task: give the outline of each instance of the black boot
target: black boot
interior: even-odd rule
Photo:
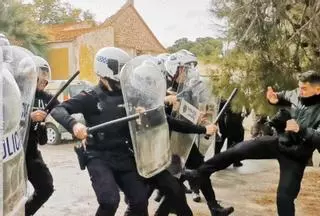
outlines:
[[[208,203],[209,208],[211,213],[211,216],[227,216],[231,214],[233,211],[234,213],[234,208],[232,207],[225,207],[227,208],[222,207],[219,203],[216,202],[211,204]]]

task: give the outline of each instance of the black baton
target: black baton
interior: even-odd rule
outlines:
[[[72,75],[69,79],[63,86],[54,96],[55,97],[52,97],[44,109],[47,112],[48,109],[55,99],[57,99],[59,96],[69,85],[80,73],[80,71],[77,71],[76,73]]]
[[[222,115],[226,110],[227,106],[231,103],[232,100],[235,96],[238,90],[236,87],[232,92],[228,99],[227,100],[223,107],[218,114],[218,115],[214,121],[214,122],[212,123],[217,124],[219,120]],[[209,139],[210,137],[210,135],[206,135],[205,138],[205,139]]]
[[[87,132],[90,133],[94,132],[95,131],[99,130],[105,127],[112,126],[112,125],[124,122],[128,122],[132,120],[138,119],[140,115],[138,112],[137,114],[131,115],[125,117],[110,121],[104,123],[91,127],[87,128]]]

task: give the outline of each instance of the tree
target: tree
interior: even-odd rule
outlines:
[[[179,50],[184,49],[188,50],[193,53],[202,60],[206,63],[216,63],[219,61],[219,57],[218,57],[221,53],[222,49],[222,45],[223,43],[221,39],[215,39],[210,37],[206,37],[204,38],[198,38],[193,42],[194,41],[190,41],[186,38],[183,38],[176,40],[174,44],[170,47],[168,47],[169,52],[173,53],[178,51]]]
[[[173,53],[181,49],[185,49],[189,50],[192,47],[193,43],[193,42],[188,40],[188,38],[183,38],[176,40],[172,46],[167,48],[170,53]]]
[[[30,13],[39,24],[59,24],[73,22],[89,21],[94,23],[94,15],[88,10],[84,11],[78,8],[74,8],[70,3],[64,2],[60,0],[34,0],[32,4],[28,4],[29,10]]]
[[[22,46],[30,50],[35,54],[44,56],[46,52],[46,38],[41,31],[38,26],[36,22],[29,17],[27,13],[25,13],[26,7],[21,3],[8,0],[5,0],[2,5],[0,9],[0,31],[6,35],[11,41],[22,43]]]
[[[225,96],[235,87],[239,87],[241,91],[234,104],[234,107],[242,107],[242,105],[249,105],[259,113],[271,113],[272,109],[266,102],[264,94],[267,86],[273,86],[276,90],[289,89],[295,88],[297,84],[296,78],[298,74],[310,69],[320,70],[320,2],[313,0],[246,0],[242,1],[234,0],[216,0],[212,1],[212,15],[222,18],[227,19],[228,24],[227,39],[236,43],[236,47],[230,51],[225,56],[218,72],[219,76],[219,81],[216,85],[219,93]]]

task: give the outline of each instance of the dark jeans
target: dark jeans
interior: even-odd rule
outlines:
[[[94,158],[88,162],[87,167],[91,180],[93,188],[96,194],[99,205],[99,207],[96,213],[96,216],[114,216],[118,207],[120,201],[119,188],[123,191],[125,195],[128,200],[128,207],[125,216],[148,216],[148,192],[147,187],[142,177],[140,177],[136,170],[128,171],[125,172],[112,170],[104,161],[98,158]]]
[[[31,155],[27,153],[26,158],[26,162],[28,179],[34,187],[34,192],[31,198],[27,202],[25,206],[25,215],[27,216],[35,214],[40,207],[47,201],[52,194],[54,190],[53,183],[53,179],[51,174],[49,170],[44,162],[40,151],[35,152],[37,153]]]
[[[184,189],[177,179],[173,176],[171,175],[169,171],[165,170],[153,177],[148,180],[154,189],[155,188],[159,189],[160,191],[165,197],[164,201],[162,202],[156,212],[156,216],[168,216],[169,213],[171,209],[179,216],[191,216],[193,215],[191,210],[187,203],[186,197]]]
[[[294,201],[298,195],[302,178],[304,173],[305,166],[305,162],[293,159],[280,152],[278,146],[278,138],[275,136],[264,136],[251,140],[242,142],[231,148],[215,156],[204,163],[198,170],[202,176],[209,176],[216,171],[223,170],[236,161],[240,161],[246,159],[277,159],[280,165],[280,178],[277,193],[277,207],[279,216],[295,216],[295,210]]]
[[[196,169],[200,167],[204,162],[204,157],[200,152],[196,145],[194,144],[192,148],[189,156],[186,163],[186,168],[189,169]],[[202,180],[202,185],[201,183],[200,189],[205,198],[208,203],[216,202],[215,194],[209,176]],[[191,189],[196,192],[198,191],[197,183],[190,179],[189,182]]]

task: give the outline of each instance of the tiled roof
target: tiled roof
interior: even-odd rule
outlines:
[[[121,17],[122,15],[130,10],[133,10],[137,15],[144,25],[158,46],[157,50],[161,52],[165,52],[166,50],[166,49],[159,41],[148,26],[132,4],[128,3],[127,3],[117,11],[117,13],[111,16],[104,21],[101,25],[102,26],[106,27],[115,25],[117,23],[117,19]]]
[[[118,21],[124,15],[130,11],[134,11],[134,12],[139,18],[142,22],[144,27],[150,34],[149,34],[154,42],[153,43],[153,48],[149,51],[155,50],[159,52],[165,52],[166,50],[153,33],[136,10],[132,4],[127,3],[122,7],[113,15],[105,20],[100,26],[96,27],[91,24],[87,22],[77,23],[71,23],[51,25],[45,27],[48,38],[48,43],[65,42],[74,40],[78,37],[86,33],[94,31],[98,29],[109,27],[114,27],[117,25],[123,25]],[[133,40],[129,34],[124,34],[126,35],[121,34],[123,41],[127,42],[124,44],[117,44],[121,46],[121,45],[133,47],[145,47],[144,41],[139,38],[141,37],[136,36],[137,40]]]
[[[81,23],[71,23],[63,24],[51,25],[47,26],[45,30],[48,36],[48,43],[63,42],[72,41],[83,34],[96,30],[99,27],[93,27],[93,25],[91,25],[85,22]]]

